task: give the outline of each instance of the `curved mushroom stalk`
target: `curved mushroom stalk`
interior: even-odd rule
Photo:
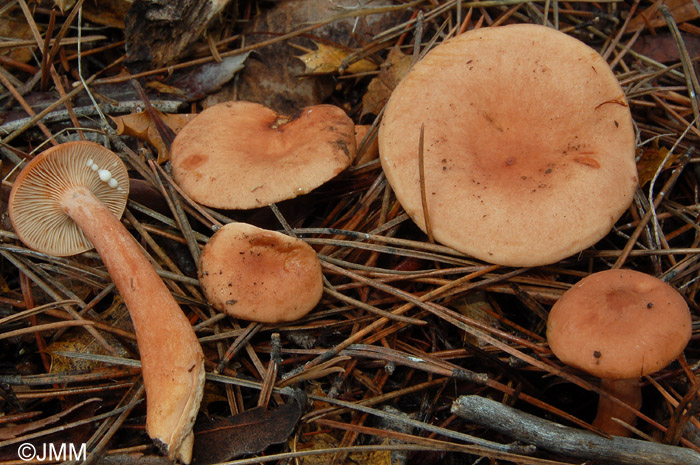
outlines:
[[[16,233],[25,244],[44,253],[62,256],[78,254],[95,246],[129,310],[137,338],[147,399],[147,432],[171,458],[190,463],[193,445],[192,429],[202,396],[204,381],[204,355],[189,322],[135,239],[119,221],[128,198],[128,172],[116,155],[98,144],[87,142],[70,142],[51,148],[34,158],[17,177],[10,195],[8,210]]]
[[[135,240],[112,213],[86,188],[76,188],[65,193],[61,203],[66,213],[78,224],[85,235],[93,244],[100,255],[129,309],[136,333],[141,359],[147,398],[147,432],[155,440],[161,443],[169,458],[189,463],[191,459],[193,440],[192,428],[202,396],[205,374],[203,353],[189,322]]]
[[[629,430],[612,419],[616,418],[627,424],[632,426],[636,423],[637,417],[632,411],[621,406],[604,396],[600,396],[596,416],[592,424],[593,426],[610,435],[627,437],[631,435]],[[642,395],[638,379],[601,379],[600,389],[605,392],[617,398],[636,410],[639,410],[642,404]]]

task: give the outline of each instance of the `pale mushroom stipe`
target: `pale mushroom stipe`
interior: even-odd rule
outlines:
[[[665,367],[682,353],[691,336],[692,328],[691,314],[684,298],[670,285],[652,276],[632,270],[615,269],[594,273],[582,279],[562,295],[550,311],[547,322],[547,339],[552,351],[563,363],[587,372],[601,379],[601,390],[621,400],[638,411],[641,405],[640,377],[651,374]],[[593,425],[609,434],[620,436],[628,436],[630,431],[612,419],[617,418],[632,426],[637,419],[633,412],[602,395]]]
[[[130,313],[137,339],[147,400],[146,431],[170,459],[190,463],[194,438],[192,429],[202,397],[205,373],[202,349],[189,322],[137,242],[119,220],[126,204],[129,184],[127,170],[116,154],[95,143],[87,142],[69,142],[51,148],[38,155],[28,163],[15,180],[9,199],[9,213],[15,232],[27,246],[44,253],[60,256],[77,254],[94,247],[99,254]]]
[[[405,210],[419,227],[427,232],[426,210],[434,240],[483,261],[509,266],[535,266],[553,263],[582,251],[604,237],[632,201],[637,182],[634,127],[624,92],[607,63],[596,51],[576,39],[549,27],[521,24],[471,30],[437,45],[409,71],[390,96],[379,130],[379,154],[385,174]],[[420,182],[419,150],[421,126],[424,130],[423,156],[424,190]]]

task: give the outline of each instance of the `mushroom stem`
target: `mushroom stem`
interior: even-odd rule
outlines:
[[[637,417],[631,410],[621,406],[616,402],[606,396],[600,396],[596,417],[592,424],[599,429],[610,435],[626,437],[630,436],[630,431],[619,423],[612,419],[617,418],[627,424],[633,426],[636,422]],[[642,395],[638,379],[601,379],[600,390],[622,401],[635,410],[639,410],[642,403]]]
[[[194,438],[192,429],[202,396],[205,375],[202,349],[189,322],[135,239],[115,216],[87,188],[77,187],[67,191],[61,198],[62,207],[81,229],[100,255],[128,308],[135,328],[147,398],[147,432],[167,453],[170,460],[176,459],[186,463],[190,463]]]

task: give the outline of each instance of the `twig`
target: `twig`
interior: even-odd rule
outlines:
[[[522,442],[529,443],[553,452],[581,459],[610,461],[627,465],[700,465],[700,454],[689,449],[627,438],[617,437],[605,438],[590,432],[576,429],[551,422],[483,397],[471,395],[459,397],[453,404],[452,412],[467,420],[500,432]]]

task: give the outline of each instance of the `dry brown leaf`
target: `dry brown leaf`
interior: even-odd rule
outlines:
[[[98,1],[88,1],[83,4],[83,15],[88,21],[105,26],[124,29],[124,19],[128,10],[132,4],[132,0],[100,0]],[[54,0],[54,4],[65,14],[72,9],[77,0]]]
[[[646,57],[661,63],[672,63],[680,60],[680,53],[676,41],[672,35],[668,32],[640,36],[632,46],[632,50]],[[700,37],[689,33],[681,33],[681,37],[691,58],[700,56]]]
[[[308,53],[296,57],[304,63],[306,68],[304,74],[307,75],[316,75],[335,74],[339,72],[339,68],[343,63],[353,52],[353,51],[346,48],[324,43],[314,42],[316,46],[316,50],[311,50],[298,46],[293,46]],[[352,63],[345,69],[344,74],[355,74],[374,71],[378,68],[376,64],[366,59],[361,59]]]
[[[30,40],[34,37],[25,19],[12,13],[6,13],[0,16],[0,36],[12,40]],[[1,54],[19,62],[26,63],[32,59],[32,51],[31,47],[15,47],[7,49],[2,49]]]
[[[493,327],[498,327],[500,322],[493,316],[494,310],[492,306],[488,301],[484,292],[476,292],[469,294],[463,298],[457,300],[453,305],[458,312],[467,317]],[[475,346],[482,348],[489,345],[474,335],[465,333],[464,337],[467,342]],[[474,330],[478,333],[483,334],[483,330]]]
[[[98,0],[100,1],[85,2],[84,7],[83,16],[91,22],[109,27],[124,29],[125,25],[124,23],[126,15],[133,2],[132,0]]]
[[[155,147],[158,153],[158,164],[163,163],[168,160],[169,154],[167,146],[161,137],[154,122],[147,112],[141,112],[112,118],[117,123],[117,133],[120,135],[129,135],[145,141]],[[165,114],[158,112],[164,123],[177,134],[196,114]]]
[[[94,337],[85,331],[70,331],[63,336],[57,341],[51,343],[46,350],[51,356],[51,360],[50,373],[63,373],[75,371],[89,371],[98,368],[103,367],[105,363],[73,357],[68,357],[60,354],[60,352],[72,352],[84,354],[110,355],[104,347],[95,341]],[[105,339],[117,352],[120,356],[129,357],[129,353],[120,343],[116,338],[109,334],[104,334]]]
[[[60,11],[64,14],[74,6],[76,0],[54,0],[54,4],[60,9]]]
[[[668,149],[664,147],[659,148],[648,148],[642,151],[642,153],[637,163],[637,167],[639,180],[639,186],[642,187],[652,179],[661,166],[668,154]],[[669,168],[679,156],[676,154],[672,154],[663,166],[663,170]]]
[[[261,452],[271,445],[286,442],[292,433],[304,410],[306,402],[306,398],[302,391],[297,391],[290,401],[275,409],[269,410],[262,407],[254,408],[226,418],[199,421],[195,426],[195,443],[193,453],[194,463],[202,465],[224,461],[246,454],[252,454]]]
[[[234,86],[228,85],[206,104],[210,105],[235,98],[264,104],[281,114],[292,114],[302,108],[324,102],[335,90],[338,83],[332,76],[321,75],[299,79],[305,67],[290,48],[288,42],[279,42],[258,49],[251,55]],[[342,11],[358,10],[394,5],[393,0],[280,0],[273,2],[258,2],[260,13],[253,16],[243,27],[242,33],[246,35],[246,44],[250,45],[289,33],[314,23],[322,22]],[[394,11],[363,16],[347,17],[313,29],[313,36],[317,41],[339,44],[355,49],[363,48],[372,42],[374,36],[408,20],[412,10],[408,8],[400,12]],[[310,39],[299,37],[294,41],[310,49],[314,46]]]
[[[666,27],[667,23],[659,9],[660,2],[656,2],[630,20],[626,32],[634,32],[639,29],[646,27],[648,24],[655,28]],[[664,3],[671,13],[676,23],[680,24],[697,18],[700,16],[692,1],[685,0],[665,0]]]
[[[390,49],[390,51],[384,64],[381,65],[379,75],[372,79],[368,86],[367,91],[363,97],[363,104],[362,117],[366,114],[378,114],[388,100],[393,90],[398,84],[408,71],[411,65],[412,59],[411,55],[406,55],[397,48]]]
[[[350,453],[343,463],[346,465],[391,465],[391,450],[378,451],[355,453]],[[328,449],[332,450],[340,446],[340,440],[331,434],[325,433],[308,435],[308,441],[302,445],[297,442],[295,451],[302,452],[306,450]],[[325,455],[313,455],[305,456],[303,461],[304,465],[325,465],[329,463],[331,454]]]

